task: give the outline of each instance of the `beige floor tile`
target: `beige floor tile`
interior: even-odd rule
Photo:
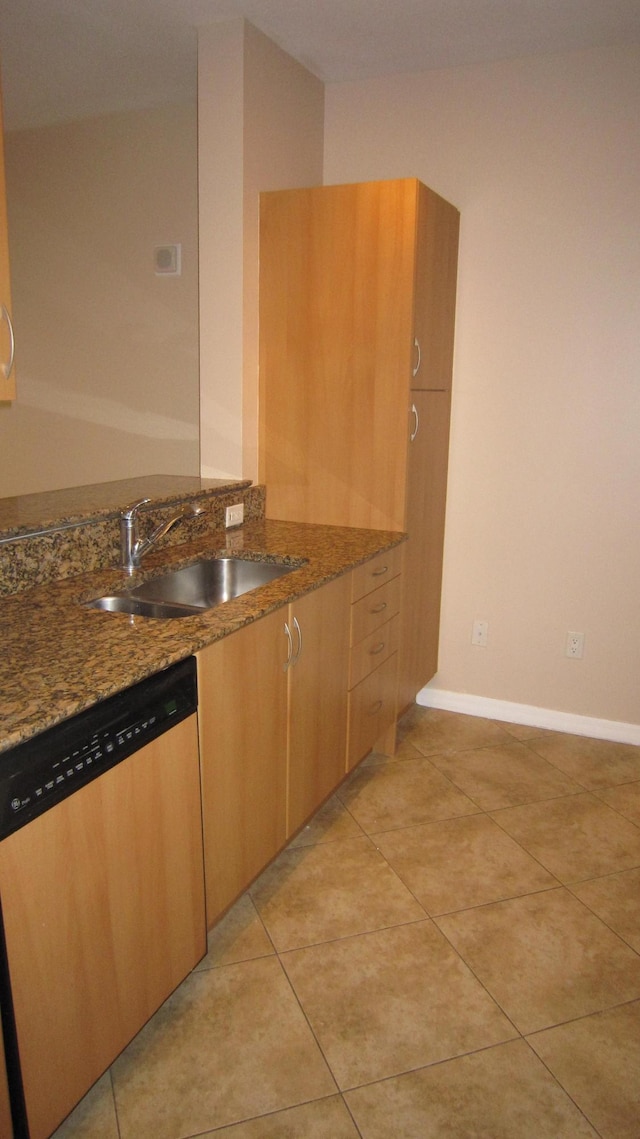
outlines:
[[[523,1041],[515,1041],[345,1093],[345,1097],[364,1139],[465,1139],[597,1139],[597,1134]]]
[[[249,895],[244,893],[208,934],[208,953],[196,968],[200,970],[272,955],[275,951],[262,922]]]
[[[530,746],[538,753],[590,790],[605,788],[640,780],[640,747],[634,745],[594,739],[563,733],[550,733],[544,737],[530,741]]]
[[[193,973],[169,999],[112,1066],[120,1139],[178,1139],[335,1093],[336,1087],[278,961],[272,957]]]
[[[432,763],[482,809],[488,810],[553,798],[565,794],[580,792],[584,789],[521,742],[513,742],[508,744],[458,753],[432,756]]]
[[[573,893],[604,921],[607,925],[640,954],[640,868],[579,884],[571,888]]]
[[[513,1028],[430,920],[283,954],[282,961],[339,1086],[344,1089],[379,1079],[509,1039],[515,1035]]]
[[[597,792],[598,797],[625,817],[640,827],[640,782],[634,782],[610,789]]]
[[[212,1139],[359,1139],[359,1134],[341,1096],[334,1096],[253,1120],[209,1133]],[[208,1139],[205,1135],[199,1139]]]
[[[637,1139],[640,1134],[640,1001],[552,1029],[529,1038],[530,1044],[597,1129],[604,1139]]]
[[[574,882],[602,876],[640,865],[640,828],[621,817],[597,797],[586,792],[548,801],[499,810],[491,812],[493,819],[543,865],[565,883]]]
[[[309,822],[293,839],[289,845],[289,849],[297,847],[363,836],[363,830],[345,808],[335,794],[322,806]]]
[[[461,751],[509,742],[510,738],[509,733],[495,721],[479,717],[474,717],[437,709],[420,709],[419,712],[409,711],[406,727],[403,720],[399,736],[412,744],[425,756],[447,751]]]
[[[119,1133],[110,1073],[108,1071],[89,1091],[74,1110],[53,1134],[52,1139],[119,1139]]]
[[[565,889],[557,889],[497,903],[434,919],[465,961],[522,1033],[528,1033],[604,1009],[620,1002],[640,998],[640,957]]]
[[[391,762],[359,769],[338,791],[339,798],[364,830],[370,834],[403,826],[415,825],[423,822],[469,814],[478,813],[478,807],[469,798],[456,788],[425,757],[401,763]]]
[[[279,952],[311,944],[422,919],[425,912],[368,838],[357,839],[287,850],[266,870],[251,888],[251,896],[275,946]]]
[[[378,847],[395,871],[432,916],[557,886],[558,882],[486,815],[475,815],[383,833],[375,838]]]

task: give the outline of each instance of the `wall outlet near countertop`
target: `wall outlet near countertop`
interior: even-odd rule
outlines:
[[[582,659],[584,651],[584,633],[580,632],[570,631],[567,633],[565,654],[569,659]]]
[[[471,643],[474,645],[482,647],[486,647],[488,642],[488,622],[485,620],[477,619],[473,621]]]
[[[226,507],[225,514],[225,527],[227,528],[241,525],[244,521],[244,504],[241,503]]]

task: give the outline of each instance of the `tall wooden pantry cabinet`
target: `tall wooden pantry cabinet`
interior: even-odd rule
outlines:
[[[270,192],[261,195],[260,280],[260,479],[267,487],[267,513],[272,518],[407,531],[401,630],[398,711],[402,711],[436,672],[447,472],[459,219],[457,209],[415,179],[396,180]]]
[[[5,182],[4,147],[3,120],[1,90],[0,93],[0,401],[7,401],[15,399],[16,393],[14,362],[14,335],[12,321],[11,291],[9,257],[7,208]]]

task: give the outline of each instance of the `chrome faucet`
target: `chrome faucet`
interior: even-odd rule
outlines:
[[[121,564],[128,574],[132,574],[139,566],[143,557],[177,522],[186,517],[198,516],[204,512],[204,507],[190,502],[182,504],[178,513],[169,520],[158,525],[147,538],[140,538],[138,530],[138,510],[151,501],[147,497],[135,503],[121,514],[120,523],[120,538]]]

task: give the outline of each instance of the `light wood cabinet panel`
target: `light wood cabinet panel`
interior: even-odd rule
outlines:
[[[413,178],[390,181],[265,193],[261,199],[260,314],[260,477],[267,487],[267,512],[273,518],[407,531],[413,549],[404,576],[403,622],[399,656],[401,710],[436,672],[439,602],[433,587],[441,581],[443,518],[449,426],[448,414],[433,413],[429,452],[411,444],[413,395],[447,392],[451,387],[459,211]]]
[[[369,594],[375,589],[399,575],[402,571],[404,544],[402,544],[382,552],[354,569],[352,573],[352,602]]]
[[[6,372],[11,353],[11,336],[9,322],[12,316],[7,212],[5,175],[2,99],[0,91],[0,401],[14,400],[16,395],[15,366],[7,376]]]
[[[366,637],[381,624],[400,612],[401,605],[402,579],[399,574],[389,582],[380,586],[364,597],[354,603],[351,608],[351,644],[356,645]]]
[[[191,716],[0,843],[0,886],[19,1051],[31,1139],[45,1139],[206,952],[199,770],[196,717]]]
[[[351,770],[371,749],[394,721],[396,716],[398,655],[394,654],[349,692],[347,764],[347,770]]]
[[[13,1128],[5,1061],[4,1045],[1,1028],[0,1029],[0,1136],[4,1139],[12,1139],[13,1135]],[[0,1027],[1,1025],[1,1009],[0,1011]]]
[[[209,928],[286,843],[287,707],[285,609],[274,612],[202,650],[198,655],[199,715],[201,754],[207,921]]]
[[[417,230],[417,245],[414,312],[414,350],[411,386],[416,389],[446,390],[451,388],[453,357],[458,249],[459,215],[444,199],[429,191],[424,185],[420,185]]]
[[[437,671],[445,520],[451,395],[449,391],[413,391],[412,395],[417,417],[414,421],[414,436],[409,447],[407,519],[408,540],[405,544],[405,569],[401,643],[402,649],[399,673],[399,712],[414,701],[419,690]],[[420,635],[415,636],[415,624],[419,621]]]
[[[347,574],[219,641],[198,653],[199,706],[207,911],[209,928],[264,868],[342,779],[345,771],[350,579]]]
[[[406,394],[411,368],[413,336],[413,292],[417,183],[411,179],[270,193],[261,195],[260,311],[260,478],[268,487],[267,509],[272,518],[402,530],[406,457]],[[371,444],[384,438],[384,448]]]
[[[347,717],[347,688],[349,653],[349,611],[351,587],[349,575],[344,575],[295,602],[289,609],[289,620],[296,642],[300,630],[301,646],[288,671],[289,705],[288,837],[295,833],[332,792],[344,776]]]
[[[349,688],[353,687],[394,653],[398,651],[400,629],[398,617],[394,617],[370,633],[351,649],[350,681]]]

